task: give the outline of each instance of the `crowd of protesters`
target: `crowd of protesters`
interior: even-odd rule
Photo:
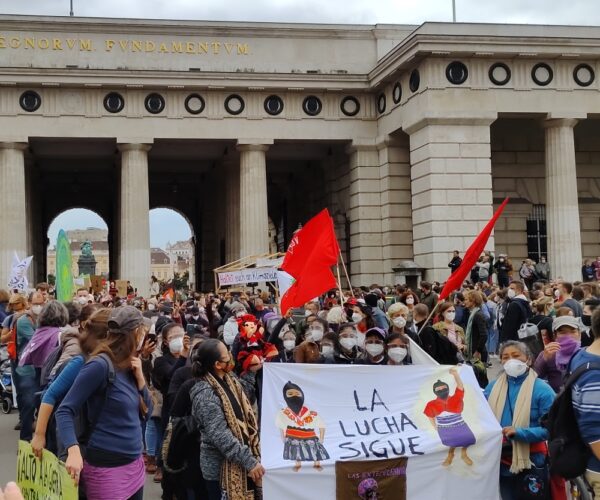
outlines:
[[[36,454],[47,448],[65,461],[67,469],[87,499],[140,499],[147,475],[162,486],[162,499],[236,499],[259,498],[265,470],[260,461],[258,424],[264,362],[384,365],[410,365],[416,347],[441,364],[469,364],[503,430],[503,443],[500,471],[501,498],[517,500],[521,471],[546,467],[548,432],[541,422],[569,373],[582,364],[600,361],[600,295],[597,281],[570,283],[537,274],[533,281],[516,274],[505,255],[496,260],[488,251],[479,261],[471,278],[445,301],[438,301],[442,284],[422,281],[415,290],[403,285],[384,287],[375,284],[343,293],[336,289],[281,317],[269,292],[190,293],[161,296],[153,278],[153,297],[138,297],[132,289],[126,298],[110,293],[95,295],[84,289],[77,290],[73,301],[64,304],[53,299],[47,284],[41,283],[28,295],[0,291],[1,342],[8,347],[18,402],[20,439],[30,441]],[[586,477],[592,491],[600,499],[600,370],[589,370],[573,388],[573,403],[580,431],[591,452]],[[565,479],[555,476],[549,478],[553,500],[567,498]],[[499,377],[490,382],[487,373],[494,359],[504,367]],[[449,265],[453,272],[461,263],[457,251]]]

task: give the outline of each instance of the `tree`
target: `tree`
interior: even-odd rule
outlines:
[[[174,290],[180,290],[184,289],[188,287],[189,277],[189,271],[185,271],[184,273],[174,273],[174,277],[172,281],[173,286]]]

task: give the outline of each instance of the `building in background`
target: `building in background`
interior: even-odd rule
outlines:
[[[96,274],[109,279],[109,255],[108,230],[99,228],[88,228],[64,231],[70,244],[72,259],[72,268],[73,276],[78,277],[79,271],[77,262],[81,253],[81,245],[86,241],[90,241],[92,245],[92,252],[96,260]],[[48,247],[46,256],[47,262],[47,275],[56,275],[56,251],[54,243],[51,247]]]
[[[168,253],[160,248],[151,248],[151,275],[155,276],[160,281],[165,282],[173,279],[174,275],[173,266]]]

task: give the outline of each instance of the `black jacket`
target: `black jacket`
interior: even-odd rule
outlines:
[[[516,298],[509,302],[502,324],[499,338],[500,342],[504,342],[508,340],[518,340],[518,335],[517,333],[521,325],[531,316],[529,303],[525,300]]]
[[[473,316],[471,328],[471,342],[470,349],[472,353],[478,352],[482,354],[486,352],[486,344],[488,333],[485,315],[479,309]]]

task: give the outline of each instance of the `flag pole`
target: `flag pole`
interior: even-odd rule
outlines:
[[[433,316],[438,307],[442,301],[438,301],[435,305],[431,312],[425,321],[422,326],[417,333],[417,337],[418,336],[431,319]]]
[[[341,283],[340,271],[339,264],[339,260],[337,264],[336,262],[337,278],[338,287],[340,294],[340,301],[344,302],[343,301],[343,291]]]
[[[344,271],[352,297],[354,297],[354,294],[349,275],[343,258],[341,249],[339,249],[339,255]]]

